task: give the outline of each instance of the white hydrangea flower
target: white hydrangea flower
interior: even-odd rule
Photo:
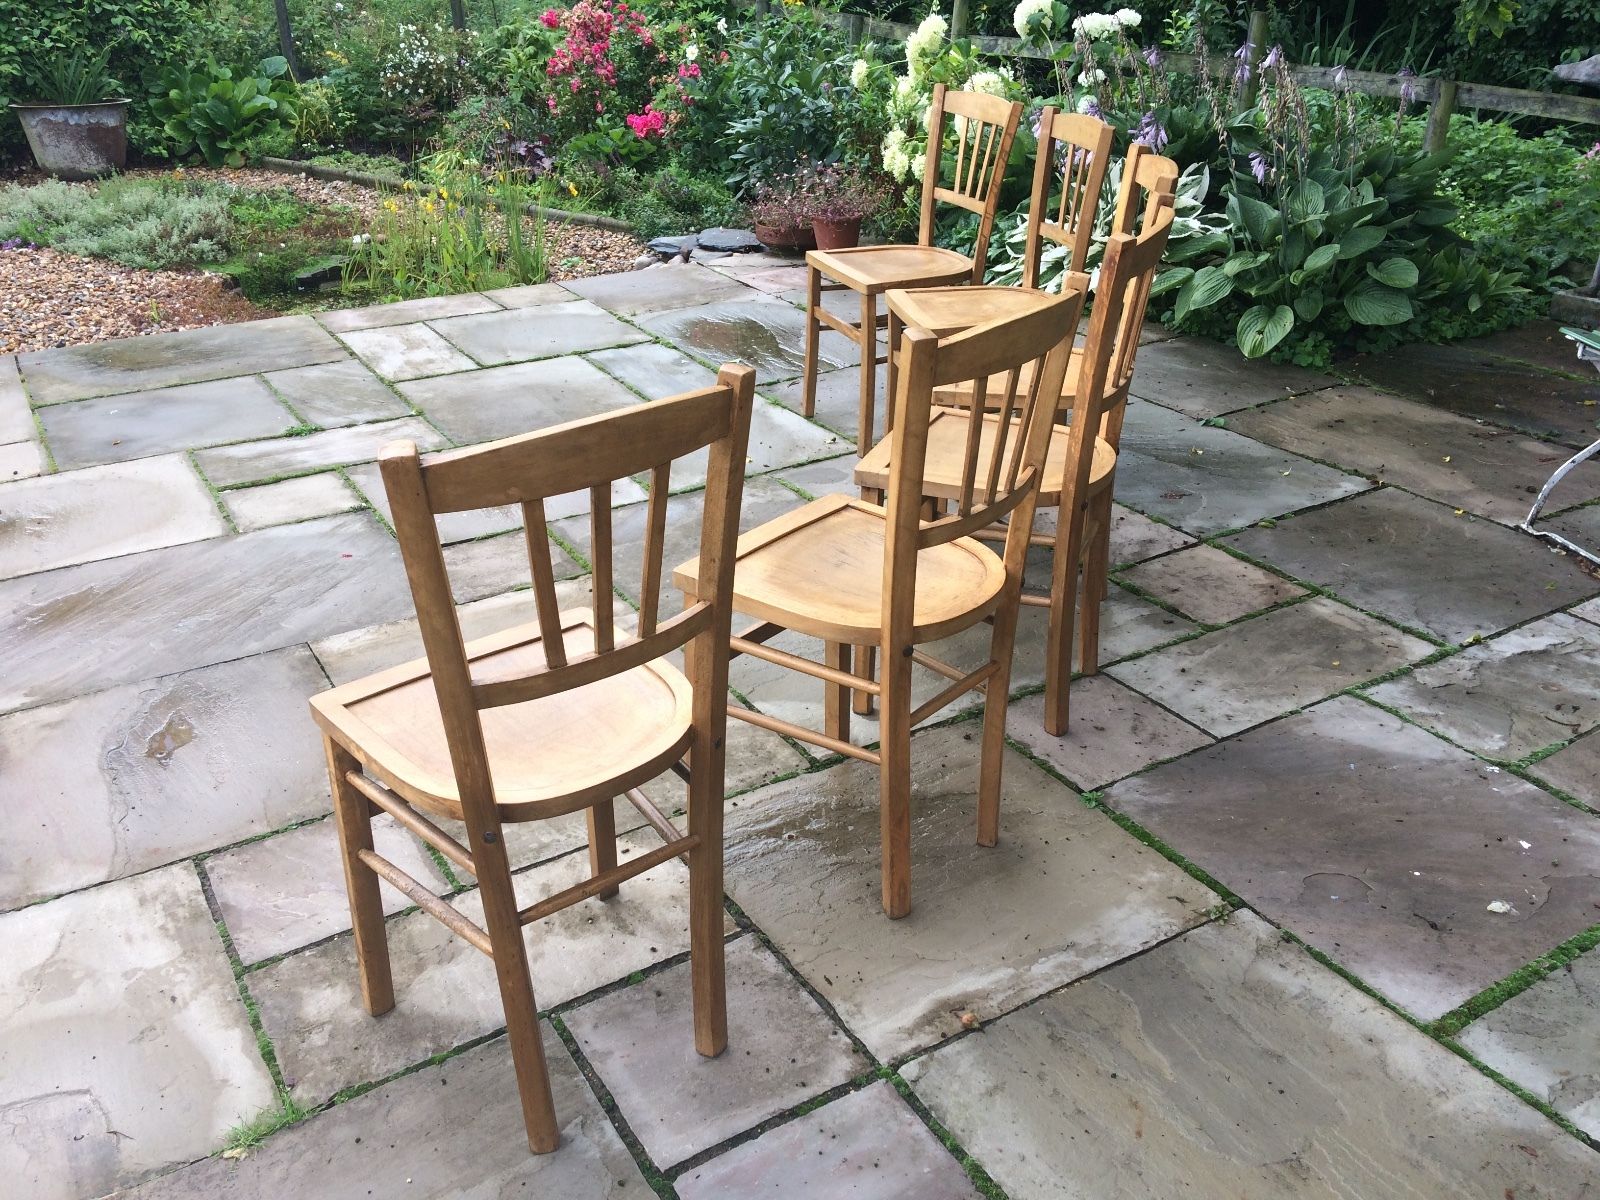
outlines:
[[[1142,21],[1141,15],[1132,8],[1124,7],[1113,14],[1115,19],[1122,28],[1129,29],[1139,27]]]
[[[717,20],[716,27],[718,33],[725,36],[728,32],[728,24],[726,18],[724,17]]]
[[[1085,37],[1092,41],[1101,40],[1115,34],[1121,26],[1115,16],[1105,13],[1088,13],[1074,19],[1072,24],[1073,32],[1077,35]]]
[[[918,155],[910,159],[909,164],[909,170],[912,178],[919,182],[923,180],[925,174],[926,160],[923,155]]]
[[[1079,75],[1077,81],[1079,87],[1089,88],[1105,82],[1107,78],[1105,71],[1099,68],[1093,68]]]
[[[1098,115],[1099,105],[1094,95],[1085,95],[1078,100],[1076,108],[1078,113],[1086,115]]]
[[[894,129],[887,134],[882,145],[883,164],[885,171],[898,181],[904,181],[911,170],[911,160],[907,148],[907,138],[904,130]]]
[[[936,57],[943,44],[948,28],[945,19],[936,12],[927,16],[907,39],[905,44],[909,69],[914,76],[919,74],[924,63]]]
[[[860,90],[866,82],[870,68],[868,63],[865,59],[857,58],[853,65],[850,77],[851,86],[855,89]]]
[[[895,99],[901,101],[909,100],[916,88],[915,81],[908,75],[897,79],[895,87]]]
[[[1014,11],[1014,24],[1019,38],[1027,39],[1034,32],[1044,32],[1050,30],[1053,5],[1053,0],[1021,0]]]
[[[1005,99],[1009,91],[1009,79],[999,71],[986,70],[975,73],[967,82],[966,88],[971,91],[988,94]]]
[[[685,61],[691,63],[697,60],[699,53],[699,48],[697,44],[693,43],[687,43],[684,48],[684,53]]]

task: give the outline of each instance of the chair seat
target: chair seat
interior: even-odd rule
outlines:
[[[947,249],[925,246],[884,245],[808,252],[806,262],[832,279],[859,293],[876,294],[893,289],[952,284],[971,278],[974,267],[972,258]]]
[[[741,536],[737,546],[733,604],[736,611],[826,640],[864,645],[877,643],[881,635],[887,514],[883,508],[849,497],[828,495]],[[920,551],[917,567],[913,641],[933,641],[970,626],[991,611],[1006,581],[1003,563],[994,552],[973,538],[961,538]],[[691,593],[698,576],[698,560],[690,560],[675,571],[676,584]]]
[[[935,287],[912,290],[892,299],[889,306],[904,324],[942,339],[980,325],[1003,319],[1010,320],[1025,316],[1057,299],[1056,295],[1036,289],[990,285],[970,285],[957,287]]]
[[[931,414],[922,494],[939,499],[956,500],[960,497],[970,416],[966,410],[940,407]],[[1050,440],[1038,503],[1042,506],[1058,506],[1065,481],[1068,441],[1066,430],[1057,430]],[[887,492],[891,473],[892,437],[883,439],[864,456],[854,472],[857,486]],[[1109,484],[1116,464],[1116,450],[1103,438],[1096,436],[1090,470],[1089,496]],[[1001,421],[998,414],[984,415],[977,462],[987,465]],[[1007,462],[1020,434],[1018,419],[1012,418],[1006,444]],[[982,502],[985,482],[981,477],[975,483],[975,496]]]
[[[691,689],[685,677],[666,660],[657,660],[595,682],[537,700],[482,710],[481,719],[496,799],[503,821],[518,821],[561,815],[645,782],[682,757],[693,739]],[[310,704],[321,728],[361,760],[368,772],[414,805],[439,815],[460,819],[463,811],[427,659],[419,659],[321,693]],[[536,622],[466,643],[475,683],[522,676],[545,665],[545,652]],[[563,637],[569,659],[594,651],[593,614],[583,611],[562,614]]]

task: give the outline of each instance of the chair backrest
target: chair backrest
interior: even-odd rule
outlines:
[[[1022,287],[1037,287],[1045,238],[1071,249],[1067,271],[1082,272],[1092,240],[1096,214],[1112,151],[1114,130],[1107,122],[1082,114],[1061,112],[1051,106],[1041,111],[1033,192],[1029,211]],[[1059,188],[1059,199],[1051,203]]]
[[[1181,171],[1175,161],[1157,154],[1147,145],[1135,142],[1131,144],[1124,162],[1111,229],[1112,234],[1136,234],[1138,228],[1147,228],[1165,195],[1171,203]]]
[[[569,691],[660,658],[694,641],[689,658],[719,646],[725,663],[731,616],[732,571],[754,387],[753,370],[732,364],[722,368],[716,386],[468,449],[421,457],[413,442],[400,442],[383,449],[379,462],[411,588],[468,827],[493,828],[498,822],[479,712]],[[480,677],[469,660],[450,586],[435,517],[442,514],[511,505],[521,505],[544,666],[520,673]],[[710,446],[701,529],[699,600],[674,617],[657,624],[671,462]],[[613,620],[612,483],[647,471],[651,478],[640,594],[643,601],[635,634],[618,639]],[[588,622],[559,612],[545,500],[580,490],[589,491],[594,605]],[[696,718],[725,709],[724,687],[714,680],[692,677]]]
[[[974,282],[981,282],[986,270],[989,243],[1001,194],[1006,169],[1022,112],[1022,104],[984,93],[948,90],[942,83],[934,88],[928,119],[928,141],[923,179],[919,244],[932,246],[937,202],[949,203],[979,214],[980,222],[974,249]],[[956,148],[954,170],[947,186],[940,178],[948,123],[954,117]]]

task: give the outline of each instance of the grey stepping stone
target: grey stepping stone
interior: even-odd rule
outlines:
[[[1592,1137],[1600,1136],[1600,1001],[1600,950],[1589,950],[1462,1030],[1456,1039],[1482,1061],[1539,1097]]]
[[[309,434],[208,449],[197,453],[194,459],[202,472],[216,487],[230,487],[375,460],[385,445],[402,440],[412,441],[422,450],[436,449],[447,444],[444,437],[426,422],[413,416],[395,420],[337,428]]]
[[[214,537],[229,531],[211,496],[183,457],[175,455],[132,463],[108,465],[10,483],[0,489],[0,580]]]
[[[252,972],[247,979],[285,1076],[299,1099],[312,1104],[354,1084],[377,1079],[504,1026],[504,1016],[492,962],[420,910],[390,920],[387,927],[398,1004],[378,1021],[362,1007],[352,939],[346,934]],[[586,900],[524,930],[534,991],[541,1009],[557,1005],[688,949],[688,873],[675,858],[625,883],[618,898]],[[588,855],[574,853],[516,876],[517,903],[524,906],[588,878]],[[622,859],[661,844],[651,831],[619,838]],[[480,925],[483,916],[475,890],[451,902]]]
[[[1469,345],[1412,345],[1377,355],[1355,359],[1345,367],[1349,373],[1418,401],[1540,437],[1549,437],[1576,448],[1596,440],[1597,410],[1584,402],[1594,400],[1594,378],[1566,378],[1497,358]]]
[[[1104,674],[1075,679],[1070,689],[1071,715],[1068,733],[1058,738],[1047,733],[1043,726],[1044,701],[1041,694],[1011,703],[1006,727],[1010,736],[1081,789],[1094,790],[1140,770],[1155,762],[1173,758],[1212,742],[1213,738]]]
[[[1120,504],[1114,504],[1110,533],[1109,555],[1112,566],[1122,566],[1142,561],[1170,551],[1194,544],[1194,539],[1176,529],[1153,520]]]
[[[1536,621],[1376,687],[1369,693],[1375,701],[1404,712],[1412,719],[1472,751],[1493,758],[1516,760],[1594,729],[1600,722],[1600,629],[1563,612]]]
[[[1545,370],[1577,375],[1592,379],[1592,368],[1578,359],[1576,344],[1561,333],[1561,323],[1553,320],[1538,320],[1530,323],[1456,344],[1469,351],[1527,364]]]
[[[80,565],[0,584],[0,703],[0,712],[293,645],[356,626],[392,619],[411,610],[411,600],[395,542],[369,514],[350,514]]]
[[[747,296],[749,291],[743,284],[699,265],[675,263],[641,270],[605,275],[572,281],[566,285],[568,290],[597,305],[625,317],[634,317],[669,310]]]
[[[965,1011],[985,1021],[1072,980],[1149,946],[1201,920],[1214,896],[1013,751],[1005,754],[1000,844],[990,849],[974,844],[978,754],[975,725],[932,729],[913,738],[913,910],[909,917],[891,923],[881,909],[878,769],[854,761],[764,789],[728,805],[727,886],[732,897],[875,1055],[886,1060],[959,1033]]]
[[[1169,337],[1154,344],[1141,345],[1130,390],[1133,395],[1196,417],[1209,418],[1331,385],[1338,381],[1329,376],[1290,365],[1243,359],[1237,350],[1214,342]]]
[[[309,316],[284,317],[28,353],[17,358],[34,404],[38,405],[156,389],[174,385],[235,377],[346,358],[348,352]]]
[[[338,310],[319,314],[317,319],[326,328],[337,333],[341,333],[426,321],[432,319],[496,311],[500,305],[482,293],[466,293],[454,295],[427,297],[354,309]]]
[[[214,1157],[154,1180],[118,1200],[276,1200],[291,1196],[341,1198],[372,1194],[434,1200],[522,1195],[560,1200],[613,1200],[650,1195],[649,1187],[558,1036],[546,1024],[542,1026],[561,1143],[555,1154],[530,1155],[510,1052],[503,1036],[396,1080],[284,1130],[236,1162]]]
[[[784,468],[776,472],[777,478],[813,498],[836,494],[855,496],[861,492],[854,479],[854,472],[860,460],[853,451],[840,456],[814,462],[802,466]]]
[[[0,717],[6,753],[0,757],[0,788],[15,819],[0,866],[0,908],[12,906],[135,873],[328,811],[329,800],[321,753],[306,713],[307,699],[328,686],[309,650],[300,646],[125,686]]]
[[[1124,570],[1121,579],[1204,624],[1223,625],[1306,593],[1305,589],[1213,547],[1200,545]]]
[[[1228,736],[1428,656],[1433,646],[1329,599],[1318,597],[1109,668],[1109,674],[1216,736]]]
[[[552,283],[521,285],[481,293],[504,308],[523,308],[546,304],[567,302],[577,298],[562,285]]]
[[[462,353],[429,325],[418,323],[354,331],[343,335],[346,344],[374,373],[385,379],[396,381],[469,370],[478,365],[473,359]]]
[[[336,821],[331,817],[208,857],[204,865],[219,911],[241,960],[246,966],[348,930],[351,924]],[[384,813],[372,821],[376,851],[439,895],[453,890],[420,842]],[[381,888],[384,911],[390,914],[410,906],[411,902],[394,888]]]
[[[41,444],[34,441],[22,441],[0,446],[0,483],[35,477],[44,472],[46,464]]]
[[[1361,388],[1340,387],[1290,399],[1231,419],[1230,428],[1284,449],[1360,471],[1364,475],[1511,525],[1522,521],[1545,481],[1570,454],[1564,449],[1423,404]],[[1592,463],[1577,467],[1550,497],[1551,511],[1600,496],[1600,466]]]
[[[1105,802],[1162,838],[1268,918],[1282,924],[1417,1017],[1432,1020],[1593,923],[1600,882],[1593,865],[1600,850],[1600,830],[1593,818],[1453,746],[1352,697],[1340,697],[1273,725],[1194,753],[1113,786]]]
[[[838,433],[854,446],[859,426],[859,399],[860,377],[859,365],[845,368],[819,371],[816,395],[815,420]],[[888,405],[887,367],[880,364],[876,369],[874,425],[873,436],[866,442],[869,447],[883,436]],[[802,412],[802,380],[795,380],[769,390],[772,397],[796,413]]]
[[[808,270],[802,262],[786,266],[772,266],[759,270],[738,274],[739,281],[747,286],[771,294],[781,295],[787,300],[795,292],[800,293],[800,302],[804,304],[808,282]]]
[[[35,1200],[71,1200],[100,1195],[219,1149],[230,1127],[275,1104],[272,1085],[193,866],[179,865],[0,916],[0,939],[7,948],[7,968],[0,978],[0,1106],[7,1115],[7,1136],[0,1140],[0,1166],[11,1194]]]
[[[956,1161],[887,1081],[881,1080],[771,1131],[677,1177],[675,1187],[682,1200],[725,1200],[729,1197],[759,1196],[773,1200],[811,1200],[816,1197],[854,1197],[858,1200],[978,1200],[979,1193]]]
[[[1227,539],[1229,545],[1302,579],[1327,587],[1361,607],[1453,643],[1475,635],[1487,635],[1592,596],[1600,586],[1580,573],[1568,558],[1556,555],[1536,539],[1393,489],[1384,489],[1266,528],[1249,529]]]
[[[646,329],[707,363],[719,365],[728,362],[744,363],[756,369],[760,384],[799,376],[804,366],[804,314],[778,299],[747,291],[747,298],[723,301],[651,315],[641,320]],[[819,372],[856,364],[860,358],[857,348],[835,331],[824,331],[819,344]]]
[[[1318,964],[1250,913],[1237,913],[1226,923],[1205,926],[901,1068],[918,1096],[1014,1200],[1080,1196],[1106,1200],[1141,1200],[1156,1196],[1270,1196],[1278,1200],[1323,1200],[1335,1196],[1577,1196],[1592,1188],[1593,1154],[1510,1093]]]
[[[1591,504],[1573,509],[1555,516],[1541,515],[1536,525],[1540,529],[1557,533],[1592,553],[1600,552],[1600,505]]]
[[[655,1164],[666,1169],[856,1075],[870,1065],[781,964],[754,937],[744,937],[727,946],[728,1047],[718,1058],[704,1058],[695,1051],[689,963],[682,963],[570,1012],[564,1018],[584,1055],[610,1093],[629,1126]]]
[[[506,366],[399,385],[405,397],[457,443],[468,444],[514,436],[637,404],[638,396],[581,357],[571,356],[537,362]]]
[[[1262,444],[1225,428],[1206,426],[1153,404],[1130,402],[1119,457],[1116,494],[1121,502],[1195,535],[1208,536],[1370,489],[1368,481]]]
[[[646,336],[585,300],[536,305],[476,316],[452,318],[431,323],[435,329],[461,350],[485,366],[580,353],[584,351],[648,340]]]
[[[1579,738],[1561,750],[1533,764],[1529,769],[1533,775],[1592,808],[1600,809],[1600,737],[1592,735]]]
[[[307,422],[326,428],[377,421],[389,418],[410,415],[410,408],[358,360],[346,361],[268,373],[264,378]]]
[[[31,408],[22,384],[15,355],[0,355],[0,444],[32,439],[37,436]]]
[[[289,479],[276,483],[234,490],[223,494],[223,499],[237,528],[242,532],[351,511],[361,507],[361,501],[338,475],[332,472]]]
[[[511,590],[528,588],[532,585],[526,538],[520,530],[487,538],[452,544],[444,549],[444,560],[456,604],[462,604]],[[585,574],[585,569],[577,563],[556,542],[550,541],[549,546],[556,580],[570,579]]]
[[[40,411],[41,424],[60,470],[123,461],[169,452],[282,434],[298,422],[260,378],[248,376],[51,406]]]
[[[759,253],[764,250],[764,246],[750,230],[716,227],[703,230],[696,236],[697,245],[708,251],[734,254]]]
[[[660,344],[646,343],[592,352],[587,358],[647,400],[654,400],[716,385],[717,373],[698,361]]]

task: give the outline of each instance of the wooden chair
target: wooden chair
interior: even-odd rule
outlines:
[[[1060,296],[1020,319],[986,325],[942,341],[916,330],[907,334],[893,437],[898,468],[887,484],[886,507],[839,495],[816,500],[739,538],[732,605],[760,622],[732,639],[733,654],[748,654],[820,679],[825,685],[825,733],[735,707],[732,716],[880,767],[883,908],[892,919],[910,911],[911,728],[973,688],[986,694],[976,841],[988,847],[997,843],[1004,728],[1018,602],[1037,488],[1083,294]],[[1023,366],[1042,358],[1035,387],[1012,391],[1006,419],[988,423],[965,443],[950,514],[925,520],[922,487],[926,455],[944,414],[932,406],[933,389],[945,382],[1003,374],[1016,381]],[[951,635],[988,618],[993,622],[988,661],[968,672],[919,652],[915,646]],[[881,698],[879,750],[858,748],[849,741],[850,695],[859,688]],[[822,639],[825,663],[763,645],[785,629]],[[913,709],[909,690],[914,661],[953,681],[936,695]],[[885,665],[881,683],[851,674],[850,646],[880,647]],[[1016,531],[999,555],[969,535],[1009,515]],[[678,569],[675,580],[692,600],[703,586],[704,566],[694,559]],[[890,305],[906,293],[889,292]]]
[[[522,927],[589,897],[616,896],[620,883],[674,857],[688,864],[695,1045],[706,1057],[720,1054],[727,1043],[723,964],[722,813],[730,584],[755,376],[748,367],[726,366],[717,386],[471,449],[421,458],[410,441],[386,447],[380,465],[420,623],[427,657],[324,692],[310,703],[323,734],[350,903],[365,1008],[378,1016],[395,1004],[379,883],[384,880],[494,961],[531,1150],[552,1152],[559,1142]],[[537,622],[464,643],[435,526],[435,515],[511,504],[523,506]],[[591,871],[589,879],[525,907],[516,901],[502,828],[507,823],[556,817],[582,809],[587,814]],[[655,621],[670,461],[710,445],[695,604],[664,623]],[[642,608],[636,635],[617,637],[612,612],[611,482],[652,471]],[[595,598],[592,611],[558,611],[544,507],[546,498],[590,488]],[[485,920],[481,927],[375,851],[370,817],[384,810],[478,882]],[[666,843],[618,866],[612,801],[626,794]],[[671,768],[688,780],[688,832],[680,833],[638,787]],[[464,844],[439,827],[438,817],[465,822]],[[681,647],[685,651],[686,677],[664,658]]]
[[[1060,392],[1059,415],[1070,420],[1071,435],[1054,439],[1044,467],[1038,505],[1060,509],[1054,534],[1028,533],[1028,543],[1053,547],[1052,586],[1047,597],[1024,593],[1020,602],[1050,609],[1046,671],[1045,726],[1056,736],[1067,730],[1074,628],[1078,634],[1080,665],[1087,674],[1098,670],[1099,604],[1107,583],[1110,506],[1120,432],[1149,290],[1164,251],[1173,217],[1170,193],[1159,197],[1141,235],[1113,234],[1106,248],[1085,348],[1073,361],[1077,376]],[[941,505],[956,494],[958,449],[973,433],[972,413],[1000,408],[991,382],[977,378],[956,389],[934,392],[946,419],[942,439],[930,442],[925,455],[924,496]],[[854,475],[866,498],[876,495],[900,475],[896,445],[888,438],[863,458]],[[976,531],[977,536],[1013,543],[1018,516],[1002,528]],[[1075,621],[1080,571],[1086,598],[1082,618]],[[875,670],[869,656],[856,669],[869,679]],[[1068,277],[1067,289],[1083,287],[1082,275]],[[922,294],[905,293],[908,308]],[[999,420],[998,415],[984,415],[984,423]]]
[[[808,296],[802,405],[807,418],[815,415],[818,341],[823,326],[838,330],[858,346],[861,351],[858,449],[864,450],[871,439],[875,405],[876,365],[889,362],[889,394],[895,394],[894,357],[877,355],[877,332],[887,318],[878,312],[878,298],[890,290],[981,281],[1005,172],[1023,106],[985,93],[950,92],[941,84],[935,86],[928,118],[929,136],[923,176],[919,237],[917,245],[879,245],[807,253]],[[980,220],[973,257],[933,245],[936,203],[949,203],[979,214]],[[822,306],[823,293],[850,290],[860,296],[861,314],[859,326],[835,315]],[[955,117],[956,160],[949,187],[939,182],[949,117]]]

